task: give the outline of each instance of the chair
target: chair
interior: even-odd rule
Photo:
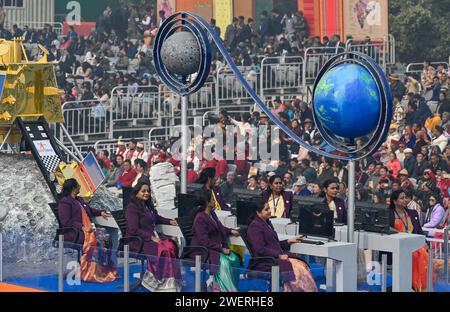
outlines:
[[[257,264],[264,262],[270,262],[273,266],[278,265],[278,261],[276,258],[272,257],[255,257],[250,244],[247,238],[247,230],[248,230],[247,226],[241,226],[239,230],[240,235],[245,245],[248,250],[251,257],[248,264],[247,269],[247,270],[254,271]],[[256,272],[248,272],[245,274],[247,278],[252,279],[261,279]]]
[[[129,257],[135,259],[139,261],[141,265],[140,280],[129,287],[131,292],[141,286],[141,282],[145,272],[145,263],[148,257],[143,254],[143,248],[144,244],[143,240],[139,237],[135,236],[131,236],[127,237],[126,234],[127,228],[127,224],[125,216],[125,210],[119,210],[117,211],[112,211],[111,214],[117,223],[122,234],[122,237],[119,242],[118,252],[124,252],[124,246],[130,244],[130,242],[134,241],[138,242],[139,247],[135,250],[130,250]]]
[[[190,259],[190,254],[195,251],[199,251],[201,256],[203,269],[202,270],[202,276],[201,280],[205,282],[206,268],[207,270],[206,264],[209,257],[209,253],[208,249],[202,246],[194,246],[190,245],[193,237],[193,232],[192,230],[194,217],[190,216],[186,216],[182,217],[176,218],[176,220],[185,240],[185,246],[183,247],[183,251],[180,258],[182,259]],[[203,286],[206,290],[206,283],[203,283]]]
[[[56,231],[56,235],[54,240],[53,241],[53,246],[56,248],[60,247],[59,246],[59,235],[63,235],[71,232],[75,233],[75,237],[73,241],[65,241],[64,244],[64,248],[68,248],[77,251],[77,259],[80,263],[82,246],[78,244],[79,236],[79,230],[75,228],[71,227],[63,227],[59,218],[58,205],[57,203],[49,203],[49,205],[58,222],[58,228]]]
[[[183,251],[180,259],[187,259],[192,251],[201,251],[202,263],[206,263],[209,257],[209,253],[208,249],[202,246],[190,246],[193,236],[193,230],[192,232],[193,224],[193,216],[185,216],[183,217],[176,218],[176,220],[185,240],[186,246],[183,247]]]

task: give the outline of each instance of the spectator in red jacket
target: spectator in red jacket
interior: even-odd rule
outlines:
[[[133,167],[132,169],[131,161],[129,160],[125,160],[122,166],[123,166],[123,172],[120,176],[118,180],[118,188],[127,187],[131,187],[134,180],[135,180],[137,173]]]
[[[194,169],[194,165],[193,163],[189,163],[187,166],[188,171],[187,172],[187,181],[189,184],[193,183],[198,179],[198,175]]]
[[[228,172],[228,163],[226,159],[222,159],[218,161],[215,170],[216,168],[216,176],[220,177],[223,179],[225,179]]]

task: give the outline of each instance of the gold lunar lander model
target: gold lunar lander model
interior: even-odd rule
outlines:
[[[15,38],[11,42],[0,38],[0,151],[5,144],[15,144],[25,142],[26,149],[31,151],[41,171],[55,198],[57,199],[64,181],[71,178],[75,178],[81,186],[80,196],[88,200],[92,198],[95,188],[92,184],[89,175],[81,160],[66,164],[61,150],[65,147],[53,137],[47,123],[60,123],[63,128],[64,118],[60,101],[60,97],[65,92],[58,88],[55,72],[55,62],[48,62],[48,52],[43,46],[39,45],[40,50],[42,55],[38,61],[32,62],[28,60],[22,40]]]

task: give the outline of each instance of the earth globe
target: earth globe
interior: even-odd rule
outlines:
[[[314,93],[314,102],[313,104],[316,121],[320,123],[326,131],[340,137],[351,140],[368,135],[376,129],[379,123],[381,108],[381,96],[375,80],[371,73],[364,67],[359,64],[348,64],[344,63],[332,68],[324,74],[317,84]]]

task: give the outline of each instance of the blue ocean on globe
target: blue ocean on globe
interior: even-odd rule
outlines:
[[[356,64],[342,64],[328,71],[319,81],[315,90],[313,107],[317,121],[327,130],[331,133],[344,138],[352,139],[364,136],[369,134],[376,129],[380,116],[380,95],[375,80],[368,70],[361,66]]]

